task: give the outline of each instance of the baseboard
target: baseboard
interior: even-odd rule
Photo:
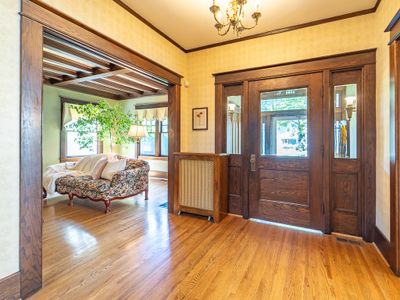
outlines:
[[[159,178],[164,179],[168,179],[168,172],[160,171],[156,171],[150,170],[149,173],[149,177]]]
[[[390,241],[386,238],[380,230],[375,225],[374,242],[377,247],[377,248],[383,257],[390,266],[391,263],[391,254],[390,256],[391,246]]]
[[[9,300],[20,299],[20,273],[18,272],[13,274],[12,274],[4,278],[0,279],[0,299],[5,299]]]

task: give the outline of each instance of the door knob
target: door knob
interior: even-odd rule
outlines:
[[[256,156],[255,154],[251,154],[250,157],[250,167],[252,172],[256,172]]]

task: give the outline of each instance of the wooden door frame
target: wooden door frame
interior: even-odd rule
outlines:
[[[400,131],[400,9],[389,24],[385,31],[390,33],[389,47],[390,59],[390,146],[390,239],[389,241],[377,227],[375,241],[377,245],[386,259],[394,273],[400,276],[400,137],[399,139]]]
[[[376,137],[375,90],[376,48],[359,51],[327,56],[304,60],[262,67],[219,73],[215,74],[216,104],[215,111],[216,121],[215,148],[217,153],[227,151],[221,141],[226,138],[222,135],[226,121],[221,118],[224,107],[223,91],[225,86],[243,84],[244,89],[243,100],[243,106],[247,108],[248,96],[248,81],[254,81],[320,72],[323,74],[323,104],[325,108],[323,113],[324,139],[323,181],[324,182],[323,197],[325,220],[324,233],[331,232],[329,205],[330,201],[330,161],[332,144],[330,124],[332,110],[331,105],[332,99],[331,84],[332,72],[351,70],[362,70],[364,101],[368,104],[363,111],[365,123],[363,124],[365,132],[370,132],[364,138],[361,148],[366,150],[363,153],[364,163],[362,167],[363,181],[366,189],[362,201],[368,205],[364,208],[362,237],[367,241],[372,241],[375,233],[376,165]],[[242,216],[248,218],[249,197],[244,197]],[[247,148],[242,147],[243,160],[246,164],[244,174],[248,169],[249,154]],[[247,128],[248,124],[244,121],[243,128]]]
[[[20,141],[20,255],[20,297],[26,298],[42,287],[42,128],[42,83],[43,35],[45,30],[50,30],[107,55],[124,64],[134,66],[166,80],[169,84],[168,93],[169,138],[169,154],[180,151],[180,93],[182,76],[145,57],[75,20],[37,1],[22,0],[21,41],[21,58]],[[168,205],[169,213],[173,211],[174,166],[173,155],[169,155],[168,164]]]

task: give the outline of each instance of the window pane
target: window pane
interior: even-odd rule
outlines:
[[[291,156],[306,157],[308,144],[307,137],[308,122],[307,121],[308,92],[307,88],[294,89],[265,92],[261,93],[260,106],[261,115],[260,130],[260,151],[261,155]]]
[[[241,96],[239,95],[237,96],[227,96],[227,122],[226,131],[227,137],[226,152],[230,154],[241,154]]]
[[[154,133],[149,133],[147,137],[141,139],[140,146],[140,151],[141,155],[155,155],[155,137]]]
[[[147,137],[141,139],[140,146],[140,154],[143,155],[155,155],[155,140],[156,122],[155,120],[151,121],[145,120],[143,120],[142,124],[146,127],[148,135]]]
[[[168,156],[168,133],[161,133],[161,156]]]
[[[94,154],[98,153],[97,152],[97,143],[95,142],[92,143],[91,147],[87,148],[80,149],[80,147],[76,140],[78,137],[78,132],[67,131],[65,132],[66,136],[66,155],[67,157],[80,156],[84,156]],[[96,141],[96,134],[93,133],[88,135],[92,135],[94,141]]]
[[[357,159],[357,84],[349,84],[347,85],[334,86],[334,152],[335,158],[344,158]]]

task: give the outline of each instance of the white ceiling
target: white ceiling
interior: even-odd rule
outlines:
[[[214,19],[208,8],[212,5],[213,0],[121,0],[128,6],[137,13],[179,44],[186,49],[191,49],[207,45],[235,39],[237,37],[230,33],[224,37],[220,37],[214,27]],[[242,34],[241,37],[301,24],[373,8],[378,0],[259,0],[262,16],[257,27]],[[248,0],[248,16],[252,13],[255,0]],[[225,3],[229,0],[219,0],[218,3]]]

